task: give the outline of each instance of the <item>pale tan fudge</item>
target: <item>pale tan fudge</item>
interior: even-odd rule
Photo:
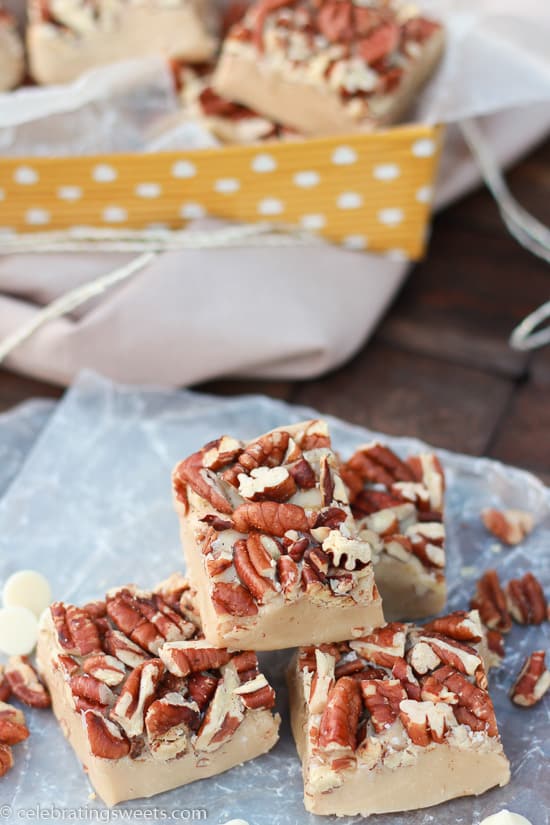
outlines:
[[[276,139],[286,140],[298,137],[296,133],[277,124],[246,107],[223,98],[214,91],[211,84],[214,64],[184,64],[176,68],[176,76],[185,117],[198,122],[218,140],[223,143],[244,145]]]
[[[270,750],[278,739],[279,716],[272,713],[275,693],[259,670],[255,653],[215,649],[203,638],[195,605],[195,593],[178,573],[151,593],[130,585],[109,592],[104,600],[80,608],[56,602],[43,622],[38,645],[38,661],[41,674],[49,688],[56,717],[99,796],[109,805],[132,798],[147,797],[224,771]]]
[[[446,602],[444,502],[445,482],[443,469],[436,455],[428,453],[410,457],[405,462],[387,447],[376,441],[359,447],[351,458],[341,466],[342,477],[347,485],[353,512],[358,524],[361,537],[369,542],[372,548],[376,582],[383,599],[384,613],[387,620],[424,618],[442,612]]]
[[[169,59],[200,61],[210,59],[218,45],[218,21],[212,0],[92,0],[30,0],[27,38],[31,75],[40,84],[68,83],[87,70],[121,60],[159,54]]]
[[[306,135],[346,133],[389,125],[401,119],[411,107],[418,92],[433,72],[443,52],[444,36],[441,25],[420,15],[413,5],[389,0],[376,0],[366,3],[356,0],[259,0],[231,30],[225,42],[213,84],[216,91],[222,96],[239,102]]]
[[[24,73],[24,54],[22,44],[14,18],[0,4],[0,91],[7,91],[13,89],[22,81]]]
[[[280,428],[246,444],[226,435],[208,445],[176,466],[173,475],[175,505],[180,518],[182,541],[189,575],[198,592],[199,607],[206,637],[215,645],[260,650],[270,650],[361,636],[384,621],[379,593],[375,584],[369,543],[359,539],[325,423],[315,420]]]
[[[476,646],[482,640],[478,615],[460,612],[423,627],[392,623],[363,638],[345,643],[303,648],[297,653],[289,672],[291,723],[303,769],[305,807],[316,814],[361,815],[412,810],[427,807],[456,797],[481,794],[490,788],[505,785],[510,779],[509,763],[502,749],[482,659]]]

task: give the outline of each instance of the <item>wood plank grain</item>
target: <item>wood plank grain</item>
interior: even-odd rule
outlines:
[[[34,397],[58,398],[63,394],[64,389],[50,384],[17,374],[6,369],[0,367],[0,412],[11,408],[17,404]]]
[[[380,431],[393,434],[417,436],[437,446],[474,454],[482,454],[513,392],[513,383],[503,378],[437,359],[408,353],[376,341],[344,368],[320,380],[303,384],[294,394],[292,400],[311,405],[324,412],[333,414]]]

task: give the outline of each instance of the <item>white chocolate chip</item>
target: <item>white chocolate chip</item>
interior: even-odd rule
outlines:
[[[39,572],[32,570],[21,570],[10,576],[3,587],[2,598],[4,607],[25,607],[33,612],[38,619],[42,613],[52,602],[52,592],[48,580]]]
[[[0,651],[8,655],[29,655],[36,645],[38,634],[38,620],[32,611],[25,607],[14,606],[0,609]]]
[[[487,817],[479,825],[532,825],[530,821],[521,815],[505,809]]]

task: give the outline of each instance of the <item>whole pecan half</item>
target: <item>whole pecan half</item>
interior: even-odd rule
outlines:
[[[51,704],[51,700],[47,690],[40,680],[29,659],[25,656],[15,656],[10,658],[6,667],[5,674],[13,695],[25,704],[35,708],[48,708]]]
[[[487,530],[503,542],[509,545],[515,545],[519,543],[533,530],[534,524],[534,520],[532,515],[525,511],[512,509],[501,511],[491,508],[487,508],[482,511],[482,520]]]
[[[115,702],[115,697],[111,689],[103,682],[88,674],[70,676],[69,686],[74,697],[86,700],[94,705],[105,706],[111,705]]]
[[[124,680],[126,673],[126,669],[123,663],[116,657],[104,654],[93,654],[84,660],[82,667],[85,673],[90,675],[109,686],[115,686],[119,684]]]
[[[164,672],[164,663],[159,659],[151,659],[138,667],[129,675],[124,684],[116,702],[110,712],[110,718],[118,724],[130,738],[141,735],[144,729],[144,721],[146,712],[156,697],[156,691]]]
[[[211,504],[219,512],[231,515],[232,507],[224,492],[220,482],[214,471],[203,466],[203,451],[201,450],[187,458],[179,464],[174,472],[174,484],[177,484],[176,493],[178,493],[181,485],[185,483],[196,493]]]
[[[455,612],[434,620],[424,625],[423,631],[433,631],[458,641],[469,642],[479,642],[482,638],[481,629],[478,622],[468,611],[455,611]]]
[[[502,589],[496,570],[492,569],[485,572],[477,583],[476,592],[470,603],[470,607],[479,611],[481,621],[489,628],[506,634],[511,629],[512,623],[507,608],[505,595]]]
[[[251,560],[246,541],[243,538],[235,543],[234,548],[233,561],[237,575],[242,583],[252,595],[255,600],[261,604],[267,603],[275,597],[277,592],[271,579],[259,574],[256,569]]]
[[[26,740],[29,736],[29,731],[26,724],[24,715],[22,711],[4,702],[0,702],[0,743],[7,745],[14,745]]]
[[[235,688],[234,693],[240,697],[244,704],[249,709],[271,709],[275,704],[275,691],[268,683],[266,677],[262,674],[258,674],[257,676]]]
[[[258,612],[258,607],[251,593],[244,587],[238,583],[230,582],[218,582],[214,584],[211,597],[217,614],[243,617],[256,615]]]
[[[118,726],[113,722],[107,719],[101,712],[94,710],[86,710],[83,714],[84,722],[91,751],[96,757],[113,760],[121,759],[130,753],[130,743]]]
[[[160,655],[162,661],[170,672],[180,677],[185,677],[192,673],[216,669],[229,662],[231,655],[226,649],[212,648],[205,640],[198,640],[167,643],[161,648]]]
[[[513,702],[518,705],[524,707],[531,707],[541,700],[550,687],[550,672],[546,669],[545,662],[545,651],[534,651],[527,657],[517,678],[511,690],[510,695]]]
[[[391,668],[397,659],[402,659],[405,653],[406,625],[398,622],[392,622],[368,635],[350,642],[350,647],[366,660],[380,666]]]
[[[508,610],[515,621],[521,624],[539,624],[547,620],[548,608],[542,585],[532,573],[528,572],[520,579],[511,580],[507,585],[506,592]]]
[[[188,688],[191,699],[194,700],[202,713],[210,702],[216,691],[216,688],[219,680],[218,677],[207,673],[195,673],[190,675],[188,682]]]
[[[82,608],[71,605],[66,606],[60,602],[53,603],[50,609],[60,645],[69,653],[85,656],[93,652],[101,652],[101,640],[93,617]]]
[[[253,502],[240,505],[233,513],[233,520],[236,531],[246,533],[251,529],[255,529],[273,536],[282,537],[288,530],[309,531],[309,523],[304,509],[298,505],[267,501],[263,502]]]
[[[319,734],[318,743],[319,749],[326,752],[341,751],[355,751],[357,744],[357,730],[362,706],[359,683],[351,677],[344,676],[336,682],[329,694],[327,701],[319,726]]]

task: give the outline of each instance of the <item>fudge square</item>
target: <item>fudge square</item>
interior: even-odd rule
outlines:
[[[181,575],[175,574],[151,593],[129,585],[109,592],[104,600],[81,607],[55,602],[41,624],[37,655],[40,672],[50,691],[54,713],[99,796],[109,805],[139,797],[147,797],[232,768],[269,750],[277,741],[280,718],[271,711],[276,695],[259,669],[255,653],[214,649],[202,636],[193,589]]]
[[[367,816],[376,813],[405,811],[434,805],[455,797],[480,794],[492,787],[505,785],[510,779],[509,763],[503,751],[487,686],[486,673],[478,646],[483,641],[478,613],[457,612],[421,627],[393,622],[363,638],[337,644],[305,647],[297,652],[288,674],[292,730],[302,763],[305,807],[312,813]]]
[[[173,473],[174,500],[180,519],[182,541],[190,579],[196,589],[205,635],[215,645],[257,650],[271,650],[358,637],[384,622],[381,601],[374,579],[370,544],[359,539],[325,423],[317,419],[277,429],[247,444],[225,435],[178,464]]]
[[[384,0],[258,0],[231,30],[225,42],[213,83],[214,89],[222,96],[248,106],[270,118],[307,135],[319,135],[367,130],[398,122],[414,104],[416,94],[435,68],[443,51],[444,35],[441,25],[422,16],[412,4]]]
[[[372,548],[376,582],[383,600],[384,614],[387,620],[424,618],[442,612],[446,602],[444,502],[445,484],[444,471],[436,455],[429,453],[412,456],[404,462],[385,445],[376,441],[360,446],[340,470],[347,487],[353,513],[358,524],[360,537],[369,542]]]

